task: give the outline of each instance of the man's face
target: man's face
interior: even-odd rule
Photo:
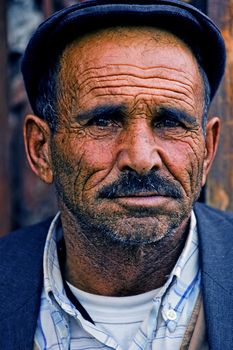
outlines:
[[[144,243],[154,242],[174,233],[188,219],[193,204],[198,196],[206,175],[203,165],[206,151],[202,125],[203,103],[203,84],[195,59],[187,46],[172,34],[158,30],[146,28],[115,29],[87,36],[70,45],[63,54],[61,61],[61,70],[58,77],[60,82],[58,98],[59,124],[51,144],[54,178],[63,214],[71,213],[90,238],[94,232],[102,232],[102,239],[114,239],[121,242]]]

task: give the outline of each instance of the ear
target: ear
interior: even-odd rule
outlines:
[[[50,150],[50,145],[51,133],[50,129],[48,125],[45,121],[34,115],[28,115],[25,117],[24,128],[24,140],[27,157],[29,163],[31,168],[36,175],[40,177],[40,179],[49,184],[53,182],[53,174],[51,161]]]
[[[204,186],[205,185],[207,176],[211,167],[213,161],[215,157],[219,142],[220,130],[220,119],[216,117],[213,117],[207,121],[206,130],[205,150],[205,154],[203,171],[202,186]]]

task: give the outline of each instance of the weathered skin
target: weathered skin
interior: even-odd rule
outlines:
[[[67,252],[66,277],[71,283],[89,292],[106,295],[130,295],[150,290],[161,286],[171,271],[183,247],[187,234],[192,206],[205,182],[218,142],[219,118],[210,119],[207,124],[205,137],[202,127],[203,103],[203,84],[196,61],[190,50],[182,41],[171,34],[160,30],[147,28],[115,28],[87,36],[71,44],[63,53],[59,75],[59,124],[57,132],[52,136],[46,123],[35,116],[29,115],[26,120],[25,134],[29,160],[34,171],[47,183],[55,182],[62,219]],[[158,176],[163,186],[152,186],[149,191],[134,189],[129,180],[128,192],[118,191],[114,197],[103,195],[103,190],[130,174],[145,177],[152,173]]]

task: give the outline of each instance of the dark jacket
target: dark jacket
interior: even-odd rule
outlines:
[[[0,350],[32,350],[36,325],[39,309],[43,278],[43,252],[50,221],[49,221],[11,233],[0,240]],[[207,332],[210,349],[217,350],[233,350],[233,215],[198,204],[195,207],[200,244],[200,254],[202,273],[202,286]]]

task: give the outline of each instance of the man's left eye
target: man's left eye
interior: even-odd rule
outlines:
[[[183,125],[179,121],[172,119],[166,119],[159,121],[155,123],[155,127],[158,128],[171,128],[182,127]]]

